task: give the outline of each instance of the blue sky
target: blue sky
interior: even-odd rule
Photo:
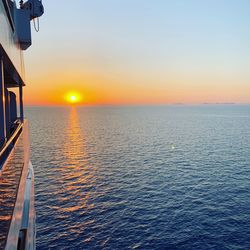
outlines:
[[[40,85],[41,77],[47,76],[46,80],[55,73],[68,72],[67,79],[79,73],[76,85],[85,84],[89,90],[92,86],[97,91],[102,91],[97,84],[116,82],[118,86],[128,85],[132,90],[139,91],[145,87],[157,93],[166,90],[166,103],[172,100],[187,102],[193,102],[182,93],[178,95],[182,88],[189,94],[188,90],[197,92],[193,101],[220,101],[220,96],[224,95],[221,101],[247,102],[250,96],[245,93],[250,90],[250,45],[250,17],[249,13],[250,1],[244,0],[174,0],[170,1],[150,0],[114,0],[100,1],[94,0],[54,1],[44,0],[45,13],[40,22],[40,33],[33,33],[33,46],[26,54],[28,80],[34,82],[34,87]],[[98,75],[98,81],[84,81],[84,75]],[[217,96],[216,91],[207,95],[208,84],[213,88],[217,88]],[[60,79],[55,78],[55,88],[59,86]],[[164,100],[164,96],[159,94],[159,99]],[[48,91],[56,91],[48,88]],[[197,91],[197,86],[201,89]],[[172,96],[168,94],[172,91]]]

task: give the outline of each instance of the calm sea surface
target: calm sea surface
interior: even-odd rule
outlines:
[[[246,249],[250,249],[250,106],[223,105],[202,106],[130,107],[70,108],[48,108],[40,107],[26,108],[26,115],[30,120],[32,147],[32,157],[36,178],[37,244],[37,249]]]

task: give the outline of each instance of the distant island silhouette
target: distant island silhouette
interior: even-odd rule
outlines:
[[[205,102],[201,104],[206,105],[234,105],[237,103],[231,102],[217,102],[213,103]]]

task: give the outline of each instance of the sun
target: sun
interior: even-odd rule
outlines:
[[[69,98],[71,102],[76,102],[77,101],[77,97],[75,95],[71,95]]]
[[[80,93],[76,92],[70,92],[66,94],[65,99],[68,103],[72,104],[76,104],[81,102],[82,100],[82,95]]]

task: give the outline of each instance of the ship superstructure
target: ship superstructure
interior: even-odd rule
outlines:
[[[36,232],[35,227],[34,190],[34,176],[29,154],[29,145],[28,122],[24,117],[23,106],[23,88],[25,85],[23,52],[31,45],[31,34],[30,21],[42,15],[44,11],[41,0],[30,0],[18,3],[10,0],[0,0],[0,249],[35,249],[35,236]]]

